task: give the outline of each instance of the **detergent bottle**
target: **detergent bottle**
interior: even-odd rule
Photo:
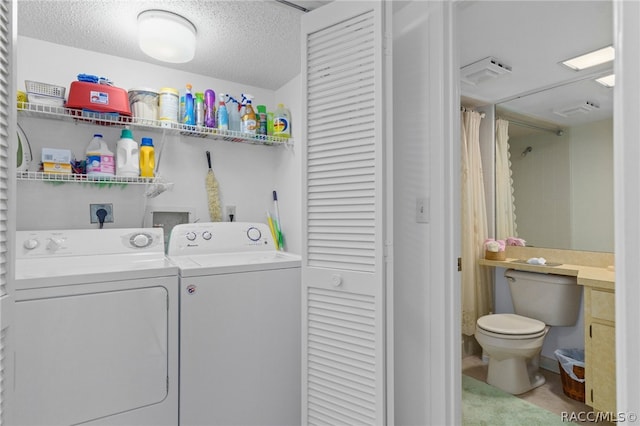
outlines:
[[[195,109],[194,100],[193,96],[191,92],[192,87],[191,83],[186,85],[185,99],[184,116],[182,122],[187,125],[195,125],[196,121],[195,120]]]
[[[290,114],[288,110],[283,106],[285,105],[281,103],[277,105],[277,108],[274,114],[273,123],[273,136],[287,138],[291,137],[290,118]]]
[[[147,137],[141,139],[140,156],[139,158],[140,162],[140,177],[154,177],[155,165],[154,148],[152,139]]]
[[[218,109],[217,114],[217,119],[218,129],[223,130],[229,130],[229,117],[226,105],[224,99],[225,95],[221,93],[220,97]]]
[[[140,175],[139,160],[139,152],[138,143],[134,140],[130,129],[124,128],[121,133],[121,137],[116,144],[116,175],[126,177],[137,177]]]
[[[252,100],[253,96],[249,94],[243,94],[243,101],[244,105],[241,116],[241,132],[256,135],[257,124],[256,115],[254,110],[252,106]]]
[[[114,176],[115,172],[114,155],[109,149],[101,134],[94,134],[86,150],[86,172],[87,176],[92,176],[96,177],[103,176]]]

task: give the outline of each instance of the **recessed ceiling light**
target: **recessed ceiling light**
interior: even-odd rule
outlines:
[[[608,88],[611,88],[615,86],[615,74],[611,74],[597,79],[595,81]]]
[[[614,60],[615,54],[615,50],[611,45],[606,47],[562,62],[562,64],[574,70],[578,71]]]
[[[573,116],[579,114],[586,114],[592,111],[599,109],[599,105],[594,102],[589,101],[585,101],[580,103],[571,105],[553,110],[554,113],[563,117],[568,117]]]
[[[161,10],[148,10],[138,14],[138,32],[139,46],[144,53],[153,58],[161,61],[173,63],[183,63],[191,61],[194,58],[196,45],[196,28],[190,21],[183,17],[172,12]]]

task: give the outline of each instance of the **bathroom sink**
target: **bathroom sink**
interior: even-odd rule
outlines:
[[[539,265],[531,264],[533,266],[543,266],[554,267],[562,265],[561,263],[547,262],[543,265]],[[517,259],[510,262],[515,263],[525,264],[529,265],[529,263],[524,259]]]

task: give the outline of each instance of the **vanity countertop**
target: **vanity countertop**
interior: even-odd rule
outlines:
[[[590,266],[563,263],[557,266],[539,265],[535,265],[523,263],[521,259],[515,258],[507,258],[501,261],[482,259],[479,261],[480,265],[498,267],[533,272],[558,274],[556,275],[576,276],[579,285],[615,290],[615,272],[608,267]]]

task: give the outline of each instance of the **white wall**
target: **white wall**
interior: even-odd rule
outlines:
[[[134,138],[139,141],[143,137],[153,137],[157,156],[162,151],[158,174],[175,184],[174,189],[151,199],[144,197],[144,186],[130,186],[126,188],[99,188],[77,184],[54,185],[37,182],[18,182],[18,229],[47,229],[88,228],[94,226],[89,223],[89,203],[113,203],[115,223],[104,226],[115,227],[141,226],[146,205],[192,209],[196,212],[192,220],[209,221],[204,181],[207,171],[205,151],[211,151],[214,171],[219,183],[222,205],[236,205],[236,221],[266,221],[266,210],[273,211],[272,190],[278,190],[281,216],[287,240],[294,246],[299,239],[298,212],[295,207],[299,199],[299,191],[289,176],[296,169],[294,149],[218,141],[209,139],[168,135],[164,138],[161,132],[134,130]],[[145,63],[54,44],[20,36],[18,48],[18,84],[22,88],[24,80],[36,80],[68,87],[80,72],[108,77],[119,87],[126,89],[136,87],[174,87],[182,89],[186,83],[192,83],[195,91],[211,88],[218,93],[231,93],[235,95],[245,92],[255,95],[255,104],[266,104],[269,110],[275,109],[277,101],[288,104],[296,99],[295,83],[281,90],[282,98],[273,91],[179,71]],[[68,123],[29,117],[19,119],[31,143],[35,159],[39,161],[42,147],[71,149],[78,159],[83,157],[86,146],[94,133],[103,133],[113,152],[121,131],[117,128]],[[294,132],[299,109],[296,104],[292,110]],[[31,170],[37,170],[37,165],[32,165]],[[43,64],[57,64],[48,67]]]

